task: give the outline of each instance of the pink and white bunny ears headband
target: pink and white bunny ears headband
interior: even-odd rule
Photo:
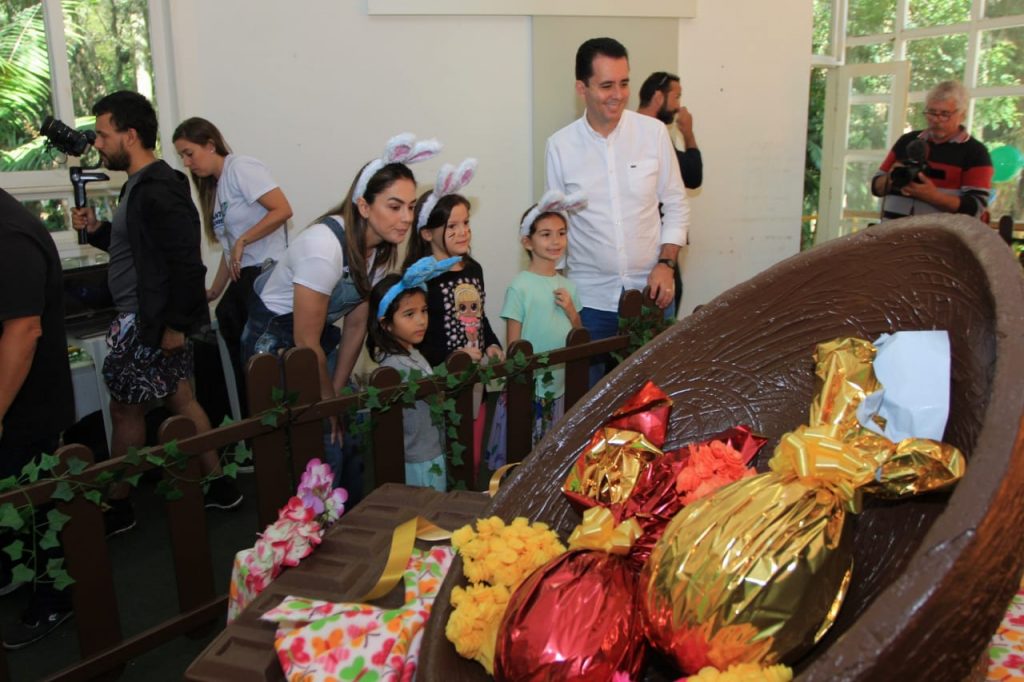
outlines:
[[[429,217],[440,198],[456,193],[467,185],[473,179],[477,166],[477,160],[473,158],[467,158],[456,168],[450,164],[445,164],[440,168],[433,191],[426,197],[420,210],[416,228],[421,230],[428,221]]]
[[[386,165],[393,163],[411,164],[426,160],[431,158],[441,151],[442,144],[435,139],[430,139],[417,141],[415,135],[411,133],[402,133],[389,139],[384,154],[380,157],[369,162],[360,173],[352,197],[352,202],[356,203],[365,193],[368,183],[375,173]]]
[[[520,237],[529,237],[531,227],[538,217],[546,213],[558,213],[568,222],[568,214],[578,212],[587,206],[588,201],[586,195],[582,192],[577,192],[566,196],[561,191],[553,189],[546,192],[536,206],[529,211],[521,223]]]

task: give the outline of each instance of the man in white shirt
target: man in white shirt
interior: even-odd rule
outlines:
[[[650,288],[651,299],[670,316],[673,312],[674,280],[679,247],[686,243],[689,208],[675,153],[665,125],[657,119],[626,110],[629,93],[629,65],[627,49],[612,38],[595,38],[582,43],[576,54],[576,90],[587,106],[583,116],[549,137],[546,152],[546,187],[568,193],[582,191],[588,196],[588,207],[570,216],[567,276],[577,284],[582,303],[581,320],[594,340],[617,334],[619,298],[623,290]]]

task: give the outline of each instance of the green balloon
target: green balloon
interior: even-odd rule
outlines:
[[[1005,182],[1011,180],[1024,166],[1024,154],[1016,148],[1006,145],[1004,145],[990,150],[990,155],[994,170],[993,182]]]

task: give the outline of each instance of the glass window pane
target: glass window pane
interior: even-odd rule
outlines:
[[[75,113],[79,117],[88,117],[95,102],[106,94],[120,90],[136,91],[153,101],[152,64],[149,44],[146,0],[110,0],[106,2],[86,2],[64,3],[65,31]]]
[[[882,63],[892,61],[893,57],[893,48],[892,39],[886,42],[867,45],[855,46],[846,48],[846,63],[850,64],[859,63]]]
[[[42,119],[52,110],[51,84],[42,3],[37,0],[8,0],[0,4],[0,171],[46,169],[56,167],[58,158],[45,149],[44,141],[37,136]]]
[[[1020,85],[1024,82],[1024,26],[981,32],[981,50],[978,77],[978,86],[986,86]]]
[[[847,18],[847,34],[851,36],[873,35],[887,33],[891,33],[894,29],[894,24],[896,8],[896,0],[849,0]]]
[[[917,102],[908,104],[906,115],[906,124],[903,132],[909,132],[913,130],[922,130],[927,126],[927,122],[924,116],[925,102]]]
[[[863,217],[878,220],[878,200],[870,193],[870,182],[881,162],[848,161],[846,165],[844,208],[844,217]]]
[[[992,219],[996,220],[1004,215],[1013,215],[1016,222],[1024,219],[1024,184],[1022,184],[1021,167],[1024,163],[1024,97],[1008,97],[975,98],[972,134],[986,144],[992,156],[994,171],[993,195],[989,208]]]
[[[890,74],[881,74],[877,75],[854,77],[851,83],[851,94],[856,95],[883,94],[891,93],[892,89],[893,76]]]
[[[871,149],[883,150],[887,148],[887,128],[889,113],[889,105],[884,103],[877,103],[873,104],[856,104],[850,106],[850,119],[847,148],[860,150]]]
[[[832,0],[814,0],[813,11],[812,54],[819,55],[830,55],[834,41],[832,34]]]
[[[961,33],[907,41],[907,58],[912,62],[910,91],[926,91],[943,80],[954,79],[963,80],[966,60],[967,35]]]
[[[1024,16],[1024,0],[987,0],[985,10],[985,17],[1000,17],[1020,14]]]
[[[948,25],[954,23],[965,22],[969,20],[971,0],[908,0],[908,11],[907,28],[913,28]]]
[[[31,213],[39,217],[49,232],[60,232],[69,229],[68,220],[69,213],[68,208],[68,202],[54,199],[34,201],[22,201],[23,206]]]

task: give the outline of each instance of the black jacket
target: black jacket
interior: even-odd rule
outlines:
[[[130,196],[127,208],[127,223],[130,245],[137,275],[138,317],[140,340],[146,345],[158,348],[166,327],[187,333],[193,332],[210,319],[205,292],[205,269],[201,257],[201,228],[199,216],[192,201],[188,178],[159,159],[139,171],[141,175]],[[111,223],[105,222],[89,236],[89,243],[104,250],[110,249]]]

